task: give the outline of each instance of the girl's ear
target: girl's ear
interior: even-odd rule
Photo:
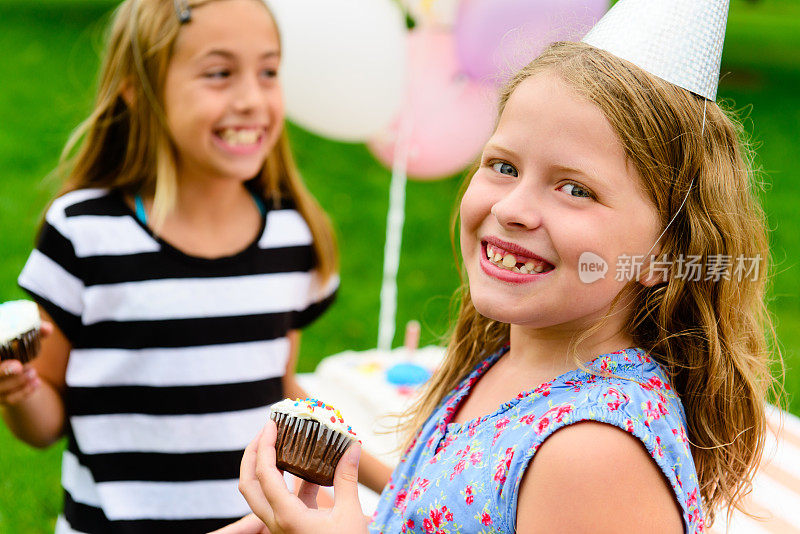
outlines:
[[[663,259],[659,257],[660,251],[660,247],[659,247],[651,253],[650,259],[643,270],[638,282],[646,287],[653,287],[659,284],[666,283],[670,271],[669,266],[665,266]]]
[[[668,281],[664,279],[663,275],[658,274],[651,271],[649,271],[642,275],[639,280],[639,283],[646,287],[653,287],[659,284]]]
[[[130,108],[134,108],[136,101],[136,92],[133,84],[129,78],[126,78],[120,85],[120,94],[126,104]]]

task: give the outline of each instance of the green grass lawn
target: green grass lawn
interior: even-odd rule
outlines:
[[[41,180],[53,167],[68,133],[89,110],[102,28],[113,3],[106,0],[0,0],[0,168],[3,174],[0,195],[0,301],[24,297],[14,282],[32,246],[36,225],[58,184]],[[762,196],[770,220],[772,247],[777,266],[770,298],[787,367],[786,387],[794,414],[800,410],[800,376],[800,272],[796,264],[800,255],[800,212],[795,205],[800,199],[800,171],[795,150],[800,131],[800,0],[765,0],[755,3],[733,0],[725,51],[720,97],[732,100],[748,117],[746,124],[758,145],[759,161],[769,185]],[[304,334],[299,370],[311,371],[322,357],[347,349],[366,349],[376,346],[379,293],[390,173],[372,158],[364,146],[335,143],[293,127],[289,128],[297,158],[307,182],[334,221],[340,238],[342,286],[336,306]],[[407,215],[399,278],[398,325],[415,318],[423,323],[422,344],[434,343],[446,332],[450,297],[458,281],[449,238],[449,225],[460,177],[434,182],[409,182],[407,194]],[[50,533],[61,502],[59,479],[60,447],[38,452],[17,443],[0,424],[0,533]]]

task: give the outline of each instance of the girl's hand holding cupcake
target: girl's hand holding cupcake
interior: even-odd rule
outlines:
[[[276,447],[277,429],[274,421],[269,421],[259,435],[248,445],[242,460],[239,488],[253,511],[267,526],[271,534],[317,534],[321,532],[335,532],[345,534],[366,533],[369,519],[363,514],[358,496],[358,465],[360,454],[360,444],[355,440],[338,463],[333,479],[334,495],[334,505],[332,509],[318,510],[316,500],[319,486],[303,480],[296,496],[288,488],[281,473],[276,466]]]
[[[25,400],[41,386],[42,381],[35,368],[28,363],[24,363],[19,359],[3,359],[0,363],[0,406],[8,406],[15,405]],[[45,321],[39,326],[39,335],[44,338],[53,332],[53,324]],[[28,359],[34,358],[35,354]]]

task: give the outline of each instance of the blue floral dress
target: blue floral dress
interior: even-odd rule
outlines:
[[[395,534],[515,533],[519,487],[526,468],[545,439],[562,427],[582,421],[596,421],[615,425],[640,439],[669,482],[682,509],[686,533],[702,533],[704,522],[696,473],[687,438],[685,416],[681,402],[671,387],[662,368],[641,349],[629,349],[600,356],[588,364],[589,369],[617,375],[608,379],[576,369],[519,395],[493,413],[462,424],[452,423],[457,407],[481,375],[507,351],[506,347],[483,362],[439,405],[402,458],[381,498],[370,526],[370,533]]]

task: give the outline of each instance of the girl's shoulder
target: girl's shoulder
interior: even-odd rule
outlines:
[[[111,190],[104,188],[87,188],[70,191],[59,196],[54,199],[47,210],[46,218],[47,222],[59,222],[69,217],[84,215],[93,215],[97,213],[98,208],[104,208],[104,211],[108,211],[109,207],[119,203],[119,200],[114,198],[114,195]]]
[[[160,247],[143,225],[138,222],[133,211],[125,202],[124,198],[120,192],[105,188],[87,188],[70,191],[54,199],[47,211],[37,241],[36,248],[58,262],[67,262],[72,263],[96,256],[115,256],[140,252],[153,252]],[[63,251],[69,251],[68,255],[64,257]]]
[[[543,531],[558,530],[564,525],[575,525],[576,531],[585,528],[609,531],[618,530],[622,517],[629,531],[646,531],[659,524],[658,532],[676,532],[682,529],[681,514],[676,513],[676,501],[684,508],[687,497],[680,489],[667,486],[661,463],[653,461],[648,452],[634,436],[608,425],[589,420],[569,427],[552,435],[537,451],[535,460],[520,483],[515,526],[520,531],[527,531],[534,525]],[[674,467],[668,467],[669,475],[673,475]],[[570,502],[572,506],[564,507],[563,502]],[[688,525],[688,513],[684,519]]]
[[[669,483],[683,511],[686,525],[695,525],[703,521],[698,499],[699,486],[687,434],[685,413],[680,399],[661,365],[642,349],[628,349],[598,357],[586,366],[588,371],[578,370],[539,387],[520,403],[516,424],[509,425],[518,434],[508,436],[510,446],[516,443],[522,443],[519,458],[509,465],[509,478],[519,484],[526,467],[543,444],[556,434],[560,436],[558,441],[575,442],[581,447],[592,447],[605,441],[617,445],[639,442]],[[602,425],[577,425],[580,423],[602,423]]]

